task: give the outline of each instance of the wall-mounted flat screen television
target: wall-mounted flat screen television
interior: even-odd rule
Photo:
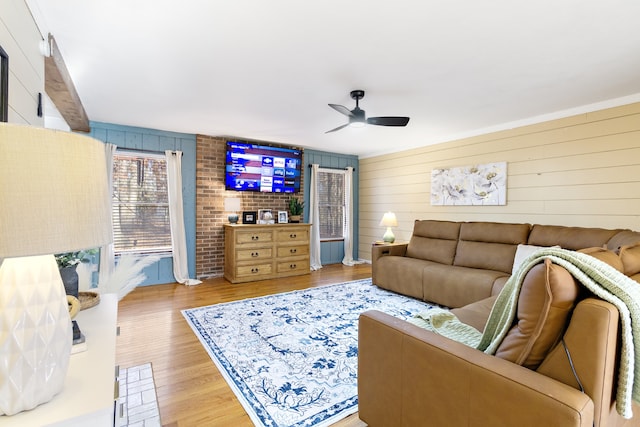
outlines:
[[[290,193],[300,192],[302,154],[301,150],[230,141],[227,140],[225,170],[225,186],[226,190]]]

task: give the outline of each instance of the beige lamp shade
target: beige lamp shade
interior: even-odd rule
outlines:
[[[224,201],[224,207],[225,211],[230,212],[238,212],[241,208],[241,199],[239,198],[226,198]]]
[[[0,324],[3,328],[0,335],[0,415],[12,415],[35,407],[50,400],[63,389],[68,366],[72,342],[71,324],[64,287],[53,254],[103,246],[112,240],[110,203],[104,145],[99,141],[82,135],[14,124],[0,123]]]
[[[73,133],[21,125],[0,123],[0,258],[52,254],[98,247],[112,242],[110,199],[108,195],[108,187],[104,143],[89,137]]]
[[[381,226],[390,227],[394,227],[398,226],[398,224],[396,216],[393,212],[386,212],[383,216],[383,217],[379,225]]]
[[[236,224],[239,218],[237,213],[241,208],[241,198],[226,198],[224,201],[224,208],[226,212],[232,212],[228,215],[228,219],[231,224]]]

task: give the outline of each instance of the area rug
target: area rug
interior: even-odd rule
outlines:
[[[357,354],[358,315],[367,310],[376,309],[404,319],[431,307],[423,302],[380,289],[368,279],[185,310],[183,314],[256,426],[282,427],[305,426],[324,427],[357,411]]]

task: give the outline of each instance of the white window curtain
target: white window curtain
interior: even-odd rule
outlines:
[[[100,250],[99,284],[105,284],[115,269],[114,243],[109,244],[101,247]],[[117,147],[113,144],[108,143],[104,144],[105,152],[108,183],[109,188],[107,194],[109,206],[112,202],[113,192],[113,158]],[[113,222],[111,217],[108,218],[111,224],[110,228],[113,234]]]
[[[310,250],[310,268],[315,271],[322,268],[320,253],[320,225],[319,216],[318,193],[318,174],[319,164],[312,164],[310,184],[310,207],[309,222],[311,223]]]
[[[352,185],[353,179],[353,168],[347,166],[344,177],[345,206],[344,231],[344,256],[342,262],[345,265],[352,266],[361,262],[354,261],[353,256],[353,189]]]
[[[167,177],[169,208],[169,214],[173,252],[173,269],[175,280],[179,283],[187,285],[196,285],[202,283],[200,280],[189,278],[188,267],[188,262],[186,242],[186,234],[184,224],[181,163],[182,151],[173,151],[167,150],[165,152],[167,163]]]

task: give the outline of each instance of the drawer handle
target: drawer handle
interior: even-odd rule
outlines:
[[[290,269],[296,269],[297,267],[297,265],[295,264],[290,264]]]
[[[253,273],[257,273],[259,272],[259,268],[252,268],[251,271]]]
[[[297,234],[290,234],[289,237],[292,238],[296,238],[297,236]]]
[[[297,249],[293,248],[295,249],[290,249],[290,253],[293,254],[297,253]]]
[[[258,257],[259,255],[259,253],[257,252],[252,252],[251,255],[253,257]]]
[[[259,236],[253,235],[252,234],[251,238],[254,242],[255,241],[259,240]]]

